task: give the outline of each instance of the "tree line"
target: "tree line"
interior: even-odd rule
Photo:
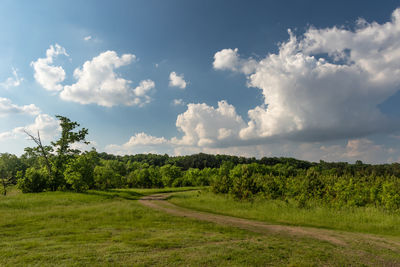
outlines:
[[[257,197],[295,201],[300,207],[305,207],[310,203],[315,202],[333,206],[378,206],[390,210],[400,209],[400,163],[375,165],[365,164],[358,160],[354,165],[344,162],[310,162],[291,158],[265,157],[260,159],[223,155],[212,155],[201,153],[188,156],[174,156],[150,154],[143,154],[119,156],[105,153],[99,153],[94,149],[88,152],[82,152],[73,147],[76,142],[86,142],[87,128],[78,129],[80,124],[58,115],[62,131],[59,139],[47,145],[43,145],[38,132],[36,137],[30,133],[26,133],[37,146],[25,148],[25,153],[19,157],[6,153],[0,154],[0,179],[3,195],[7,193],[7,187],[14,184],[25,193],[62,190],[82,192],[92,189],[105,190],[115,188],[143,188],[193,186],[210,186],[213,193],[228,194],[239,200],[250,200]]]

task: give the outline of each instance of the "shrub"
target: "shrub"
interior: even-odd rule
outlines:
[[[41,192],[47,189],[49,179],[47,171],[45,168],[39,169],[39,170],[32,167],[26,170],[25,174],[24,176],[22,172],[17,172],[17,180],[18,178],[17,187],[24,193],[34,193]]]

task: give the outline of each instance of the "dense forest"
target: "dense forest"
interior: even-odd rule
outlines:
[[[318,163],[289,158],[265,157],[260,159],[223,155],[211,155],[202,153],[188,156],[175,156],[148,154],[117,156],[105,153],[99,153],[95,150],[84,152],[72,148],[75,142],[85,142],[88,129],[75,130],[80,124],[58,115],[62,131],[60,139],[47,146],[42,144],[39,133],[35,136],[27,133],[37,146],[25,148],[25,153],[19,157],[6,153],[0,154],[0,180],[3,194],[6,195],[8,186],[15,185],[24,193],[63,190],[82,192],[93,189],[104,190],[115,188],[148,188],[194,186],[209,186],[214,193],[229,194],[239,200],[252,200],[256,197],[294,201],[301,207],[306,207],[310,203],[318,203],[331,206],[374,206],[389,210],[398,210],[400,206],[400,163],[376,165],[365,164],[358,160],[355,164],[340,162],[330,163],[322,161]]]

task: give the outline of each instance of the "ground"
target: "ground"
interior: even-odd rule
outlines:
[[[115,190],[106,192],[94,191],[83,194],[64,192],[49,192],[37,194],[24,194],[16,193],[0,198],[0,266],[47,265],[68,266],[72,265],[121,266],[164,266],[168,265],[201,266],[345,266],[353,265],[378,266],[393,266],[400,265],[400,252],[397,239],[378,236],[338,231],[326,231],[322,229],[307,229],[293,232],[284,226],[273,226],[251,220],[222,217],[212,214],[203,214],[207,220],[202,217],[194,217],[198,212],[177,207],[165,201],[153,200],[137,200],[149,195],[163,193],[171,189],[158,190]],[[314,231],[319,234],[310,234]]]

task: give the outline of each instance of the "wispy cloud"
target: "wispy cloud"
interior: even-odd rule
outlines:
[[[17,87],[21,84],[24,79],[18,75],[18,71],[16,68],[12,68],[12,76],[7,78],[4,82],[0,83],[0,86],[6,89],[9,89],[13,87]]]
[[[13,102],[9,99],[0,97],[0,117],[4,117],[8,115],[17,114],[37,115],[40,113],[40,109],[36,106],[33,104],[20,106],[12,103]]]

